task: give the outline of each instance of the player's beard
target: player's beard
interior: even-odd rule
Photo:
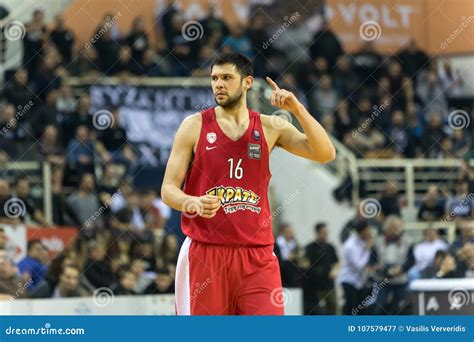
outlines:
[[[224,109],[232,109],[238,106],[240,103],[242,99],[243,93],[242,88],[239,93],[231,97],[229,96],[230,97],[226,100],[222,100],[222,101],[217,100],[217,97],[215,97],[215,101],[217,105]]]

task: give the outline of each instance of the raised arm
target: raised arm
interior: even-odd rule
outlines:
[[[188,169],[192,160],[195,146],[197,143],[201,129],[202,123],[201,114],[196,114],[185,119],[177,131],[166,169],[161,191],[161,196],[164,203],[177,210],[192,213],[196,213],[202,217],[209,218],[214,216],[220,206],[219,197],[206,195],[200,196],[191,196],[187,194],[181,189]]]
[[[283,148],[291,153],[317,162],[324,163],[334,160],[336,154],[335,149],[329,137],[324,129],[298,100],[293,93],[284,89],[280,89],[276,83],[271,78],[267,77],[267,81],[272,88],[271,104],[285,110],[292,112],[300,124],[304,132],[300,132],[295,126],[281,118],[276,116],[269,117],[271,124],[278,132],[278,137],[275,145]]]

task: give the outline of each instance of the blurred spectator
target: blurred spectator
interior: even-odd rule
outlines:
[[[46,97],[44,105],[41,105],[31,120],[33,131],[35,138],[40,138],[43,133],[48,125],[53,125],[58,127],[60,124],[61,118],[56,108],[56,102],[59,95],[57,91],[50,91]]]
[[[421,70],[428,66],[429,58],[416,44],[415,40],[411,39],[403,49],[398,53],[397,58],[402,64],[403,71],[411,78],[416,78]]]
[[[17,147],[21,147],[21,143],[26,142],[30,138],[28,130],[29,124],[20,124],[17,116],[18,114],[12,104],[6,104],[2,109],[1,113],[0,124],[4,129],[2,132],[0,139],[0,145],[2,150],[11,158],[18,158],[19,156],[23,156],[24,152],[22,151],[20,155]]]
[[[115,276],[112,270],[109,259],[106,256],[104,247],[98,242],[94,240],[87,241],[87,248],[88,258],[84,266],[84,275],[90,284],[95,288],[101,288],[105,287],[109,289],[115,280]]]
[[[322,57],[328,62],[328,66],[331,71],[336,64],[336,61],[343,51],[341,44],[338,38],[330,28],[327,21],[323,21],[318,32],[316,32],[312,40],[312,44],[310,48],[311,59],[315,60],[314,59],[318,57]]]
[[[439,142],[447,135],[443,130],[441,114],[435,113],[430,117],[429,123],[424,132],[421,138],[422,158],[435,158],[438,156],[441,149]]]
[[[78,290],[80,271],[76,266],[68,265],[63,267],[62,271],[59,277],[59,281],[55,287],[49,286],[51,285],[46,285],[39,287],[31,294],[32,298],[59,298],[80,297],[81,295]]]
[[[136,275],[132,272],[129,266],[122,266],[118,268],[117,274],[118,282],[113,285],[112,288],[114,295],[136,295],[134,289],[136,285],[137,279]]]
[[[139,196],[137,192],[132,192],[126,195],[126,206],[118,211],[112,215],[111,227],[116,230],[115,234],[121,234],[121,232],[127,232],[132,233],[136,231],[142,231],[145,227],[145,223],[144,218],[139,206],[140,202]]]
[[[81,179],[79,189],[69,196],[66,201],[71,210],[74,215],[73,219],[76,225],[80,227],[86,235],[90,234],[97,228],[101,228],[103,225],[102,217],[97,215],[100,209],[99,204],[95,190],[95,182],[92,174],[84,174]]]
[[[9,203],[11,203],[12,199],[9,182],[6,179],[0,178],[0,204],[1,208],[8,208]],[[10,215],[8,210],[0,210],[0,223],[9,224],[15,225],[20,223],[19,215]]]
[[[442,219],[444,215],[445,211],[444,202],[443,198],[440,194],[437,185],[430,185],[427,190],[420,205],[417,217],[419,221],[436,221]]]
[[[103,19],[102,23],[98,26],[95,33],[92,37],[100,37],[95,40],[94,47],[96,50],[98,58],[100,70],[103,74],[107,75],[111,75],[114,71],[113,69],[118,60],[120,48],[120,46],[115,40],[120,37],[116,36],[117,31],[111,14],[106,14]]]
[[[398,314],[403,307],[407,296],[406,291],[408,280],[408,270],[414,265],[413,250],[409,242],[402,234],[402,220],[396,216],[392,215],[387,217],[384,223],[384,232],[383,236],[379,236],[376,241],[376,245],[377,261],[382,265],[379,270],[381,281],[385,282],[377,297],[377,302],[379,304],[375,306],[375,314]]]
[[[465,131],[466,130],[454,130],[453,135],[452,141],[453,145],[453,157],[461,159],[462,158],[472,149],[472,137],[468,136]]]
[[[389,132],[390,146],[394,153],[394,156],[400,158],[413,158],[415,155],[413,140],[406,128],[405,118],[403,113],[401,110],[397,110],[392,113],[392,124]]]
[[[47,264],[46,266],[48,251],[40,240],[35,239],[29,241],[27,247],[27,254],[18,264],[18,268],[23,277],[28,277],[32,280],[28,282],[28,291],[32,292],[41,281],[45,278],[47,271]]]
[[[281,224],[278,230],[278,235],[276,239],[276,243],[277,243],[281,252],[280,257],[282,261],[285,261],[293,259],[298,250],[298,246],[294,234],[292,227],[288,224]]]
[[[109,110],[112,116],[110,119],[112,124],[106,129],[100,131],[97,137],[98,141],[95,146],[98,152],[102,155],[107,155],[107,159],[111,159],[114,163],[126,165],[127,170],[131,167],[135,157],[134,153],[131,147],[128,143],[126,130],[120,126],[121,121],[118,107],[113,107]]]
[[[18,274],[18,269],[16,268],[8,257],[8,253],[0,247],[0,300],[5,299],[5,295],[7,295],[6,298],[12,298],[16,299],[20,298],[27,297],[27,292],[24,286],[28,285],[28,281],[24,283],[22,281]]]
[[[31,72],[36,70],[38,64],[41,60],[42,54],[42,50],[43,46],[48,39],[48,30],[46,25],[44,22],[44,15],[43,11],[37,9],[33,11],[32,20],[25,24],[26,33],[23,39],[23,66]]]
[[[324,314],[331,315],[336,315],[337,311],[337,306],[335,286],[335,280],[338,270],[338,258],[334,246],[328,242],[328,228],[326,223],[320,222],[315,225],[316,240],[305,247],[305,257],[308,261],[307,266],[302,268],[307,270],[307,279],[304,283],[303,292],[304,290],[304,310],[305,314],[312,314],[320,301],[325,301],[325,307]]]
[[[40,98],[43,101],[45,101],[50,91],[60,88],[61,82],[60,75],[58,66],[60,61],[58,59],[57,52],[54,48],[54,52],[46,54],[44,58],[39,62],[39,66],[32,75],[31,79],[35,86],[35,89],[38,89],[36,96]]]
[[[355,128],[356,120],[354,116],[353,112],[350,111],[349,106],[349,102],[346,100],[339,99],[337,106],[334,113],[335,123],[336,139],[343,140],[344,135],[349,133]]]
[[[72,49],[75,41],[75,37],[72,31],[65,27],[64,22],[64,18],[60,15],[55,16],[55,26],[54,30],[52,30],[50,34],[50,38],[54,43],[58,51],[61,55],[64,63],[67,65],[70,63],[72,55]]]
[[[242,23],[238,23],[230,26],[230,34],[224,38],[223,46],[229,47],[232,51],[243,55],[250,59],[253,59],[254,53],[252,43],[250,38],[246,32],[246,25]]]
[[[97,78],[100,76],[99,67],[100,63],[98,59],[97,50],[92,46],[87,46],[73,50],[73,59],[69,65],[68,70],[72,76],[84,78]]]
[[[338,59],[334,70],[331,69],[333,76],[334,86],[337,91],[342,98],[346,99],[351,96],[353,90],[357,88],[359,80],[353,70],[352,62],[352,58],[350,54],[344,54],[346,55],[341,55]]]
[[[320,78],[318,86],[312,94],[313,103],[317,106],[315,107],[318,118],[323,119],[334,111],[337,105],[338,99],[338,95],[336,91],[332,85],[332,78],[328,75],[324,75]]]
[[[152,49],[147,49],[143,55],[143,62],[142,69],[138,73],[151,77],[162,77],[167,75],[164,69],[164,61],[159,61],[159,58]],[[209,73],[209,69],[207,72]]]
[[[457,70],[455,70],[451,62],[444,60],[441,68],[439,68],[438,76],[440,80],[444,90],[447,97],[452,97],[460,95],[461,87],[463,83],[461,76]]]
[[[425,240],[417,244],[414,249],[415,264],[413,268],[409,271],[409,281],[416,279],[418,279],[422,276],[422,272],[433,262],[437,251],[441,250],[445,251],[449,248],[446,242],[440,239],[437,230],[432,228],[425,229]]]
[[[57,112],[61,114],[61,116],[73,113],[77,110],[77,102],[72,94],[72,90],[70,86],[64,84],[58,89],[57,94],[56,103],[55,105]]]
[[[422,278],[427,278],[429,279],[434,278],[438,279],[451,278],[457,278],[461,277],[458,271],[455,258],[448,253],[444,250],[438,250],[435,255],[433,263],[423,270],[422,274]]]
[[[133,61],[138,66],[143,66],[144,59],[144,55],[145,51],[149,48],[149,40],[148,35],[146,31],[144,17],[138,17],[133,20],[131,31],[126,35],[124,41],[125,45],[130,47],[131,51],[131,57]]]
[[[458,238],[453,242],[450,248],[450,251],[452,255],[454,255],[467,244],[470,243],[474,243],[474,228],[470,226],[470,222],[467,220],[463,221],[462,221],[458,223],[459,234]]]
[[[197,56],[197,48],[198,40],[194,40],[190,41],[189,37],[182,34],[182,29],[185,22],[181,14],[174,14],[171,20],[171,30],[169,35],[167,35],[167,49],[172,53],[173,57],[170,61],[172,73],[175,76],[189,76],[191,72],[195,67],[196,61],[195,56]],[[200,34],[200,32],[195,32],[196,34]]]
[[[356,227],[356,232],[351,235],[343,244],[343,258],[341,270],[338,276],[338,282],[342,285],[344,293],[344,298],[343,315],[351,315],[364,300],[364,289],[366,277],[365,271],[368,266],[374,243],[368,223],[365,221],[360,221]]]
[[[18,198],[22,203],[25,209],[24,214],[20,216],[22,221],[26,222],[33,221],[37,224],[42,225],[47,225],[48,223],[45,218],[43,213],[38,207],[35,202],[30,193],[30,187],[29,180],[24,176],[20,176],[15,179],[14,187],[15,185],[15,192],[14,197]]]
[[[355,72],[364,85],[369,86],[374,86],[382,71],[380,67],[382,61],[382,57],[376,50],[373,41],[365,41],[362,46],[360,50],[354,54],[354,61],[353,63]]]
[[[369,156],[377,156],[377,151],[380,151],[383,147],[385,143],[385,137],[377,128],[372,125],[367,123],[367,118],[361,117],[357,124],[357,129],[351,134],[347,134],[344,138],[345,142],[348,146],[356,155],[360,157]]]
[[[458,180],[455,184],[455,191],[453,195],[447,198],[445,212],[446,216],[450,221],[454,218],[470,218],[474,219],[474,196],[469,193],[469,189],[468,182],[462,180]]]
[[[70,141],[67,148],[67,159],[70,167],[76,171],[80,175],[87,173],[93,173],[94,154],[93,149],[94,149],[93,144],[89,136],[89,129],[85,126],[82,125],[77,127],[75,138]]]
[[[7,101],[12,104],[14,108],[23,107],[31,101],[36,102],[35,91],[35,85],[30,82],[29,77],[30,74],[27,69],[23,68],[19,68],[15,73],[13,79],[9,81],[4,85],[3,94]]]
[[[43,133],[38,147],[40,152],[44,159],[50,163],[53,168],[63,167],[65,160],[65,149],[62,144],[58,137],[58,130],[57,126],[51,125],[47,125]]]
[[[423,109],[429,117],[435,113],[448,113],[448,107],[447,100],[445,95],[443,86],[436,73],[431,71],[426,74],[426,81],[418,84],[417,91],[418,95],[422,101],[423,105]]]

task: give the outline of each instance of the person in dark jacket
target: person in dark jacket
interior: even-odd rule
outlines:
[[[315,225],[316,240],[305,247],[305,256],[309,263],[307,270],[307,274],[308,278],[304,277],[303,285],[305,314],[313,314],[318,313],[317,307],[321,306],[321,302],[325,302],[325,307],[324,314],[335,315],[337,310],[336,303],[336,295],[334,281],[338,267],[338,258],[334,246],[328,242],[328,228],[326,223],[320,222]]]

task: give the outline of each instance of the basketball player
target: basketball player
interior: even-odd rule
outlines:
[[[179,315],[283,315],[281,279],[277,257],[273,252],[274,237],[272,233],[271,218],[267,193],[271,174],[269,168],[269,154],[274,147],[280,147],[296,155],[322,163],[332,161],[335,157],[335,150],[326,132],[291,92],[279,88],[275,82],[267,77],[267,81],[272,89],[271,104],[294,114],[303,128],[303,134],[287,121],[275,116],[262,115],[247,108],[246,96],[253,83],[253,68],[249,60],[241,55],[230,53],[217,57],[211,68],[212,89],[217,106],[187,117],[177,131],[165,174],[162,189],[162,198],[166,204],[182,212],[182,229],[187,237],[181,248],[176,271],[176,310]]]

